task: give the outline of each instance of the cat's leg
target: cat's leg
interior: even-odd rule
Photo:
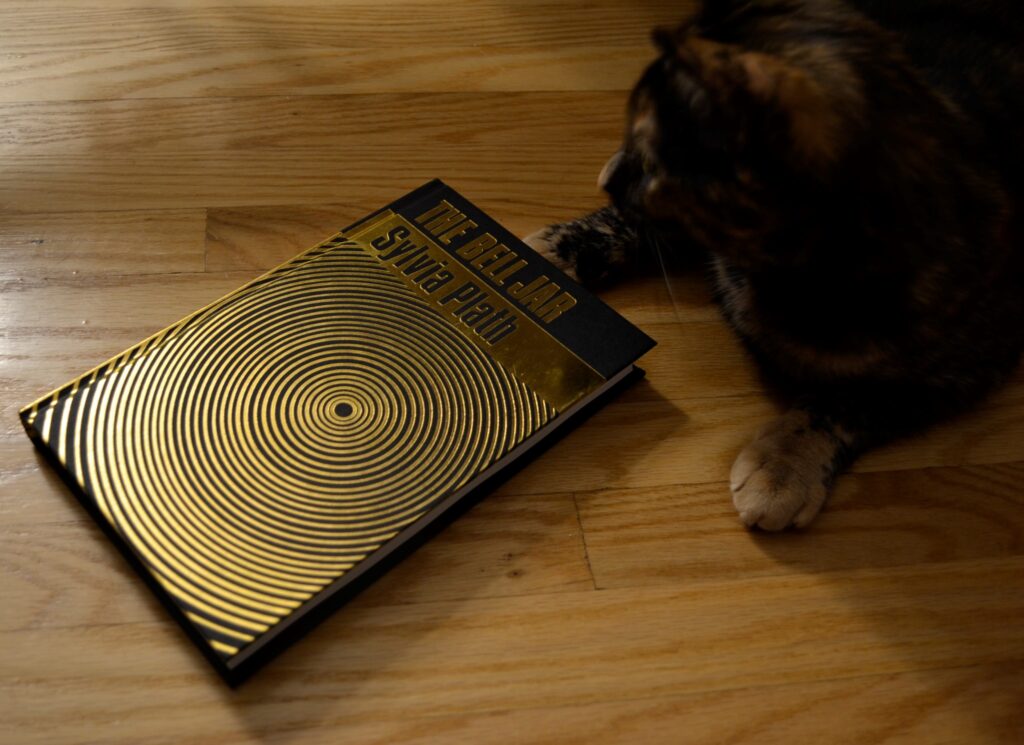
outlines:
[[[882,382],[867,379],[838,386],[819,387],[816,392],[793,396],[792,381],[788,389],[763,366],[778,393],[795,401],[794,408],[768,424],[739,454],[729,475],[733,501],[742,521],[749,527],[773,530],[807,526],[824,506],[836,477],[867,449],[920,432],[975,405],[1017,366],[1016,354],[982,357],[984,365],[972,359],[938,367],[938,373],[906,373],[901,379]]]
[[[776,531],[792,527],[805,527],[814,519],[826,502],[836,476],[847,467],[860,448],[861,438],[831,420],[822,418],[803,408],[796,408],[766,425],[741,452],[731,469],[730,484],[734,504],[743,523],[748,527]]]
[[[629,224],[614,207],[608,206],[576,220],[549,226],[526,237],[524,241],[532,248],[576,280],[591,285],[599,283],[613,277],[635,262],[639,248],[639,237],[635,227]]]

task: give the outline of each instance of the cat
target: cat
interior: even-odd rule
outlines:
[[[1021,214],[1024,186],[1024,22],[1013,0],[860,1],[820,0],[712,0],[680,27],[653,32],[659,54],[630,94],[625,141],[598,178],[611,203],[592,215],[543,229],[525,240],[584,283],[594,285],[653,264],[654,251],[703,256],[722,312],[756,363],[768,389],[790,407],[740,451],[729,476],[733,502],[745,526],[772,531],[807,526],[823,508],[836,477],[867,449],[915,432],[973,406],[1013,372],[1024,344],[1024,252]]]

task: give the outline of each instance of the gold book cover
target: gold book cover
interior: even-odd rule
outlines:
[[[36,445],[224,678],[235,685],[423,541],[432,530],[538,449],[544,439],[640,371],[633,364],[654,342],[443,183],[434,180],[22,409],[22,423]]]

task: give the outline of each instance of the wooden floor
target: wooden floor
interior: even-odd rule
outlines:
[[[643,281],[607,292],[607,300],[661,342],[645,360],[648,376],[237,692],[227,690],[34,452],[15,418],[17,408],[431,177],[442,176],[519,234],[601,203],[594,177],[618,141],[625,95],[648,56],[648,29],[683,16],[688,4],[663,0],[461,0],[4,0],[0,9],[0,737],[3,743],[586,743],[1024,743],[1024,374],[974,415],[862,459],[811,532],[755,536],[739,527],[725,483],[731,458],[772,410],[748,364],[695,278]]]

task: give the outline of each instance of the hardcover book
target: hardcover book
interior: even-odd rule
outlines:
[[[508,473],[547,438],[639,371],[633,364],[654,342],[561,273],[451,188],[434,180],[22,409],[22,422],[34,442],[224,678],[233,685],[392,565],[467,501]]]

